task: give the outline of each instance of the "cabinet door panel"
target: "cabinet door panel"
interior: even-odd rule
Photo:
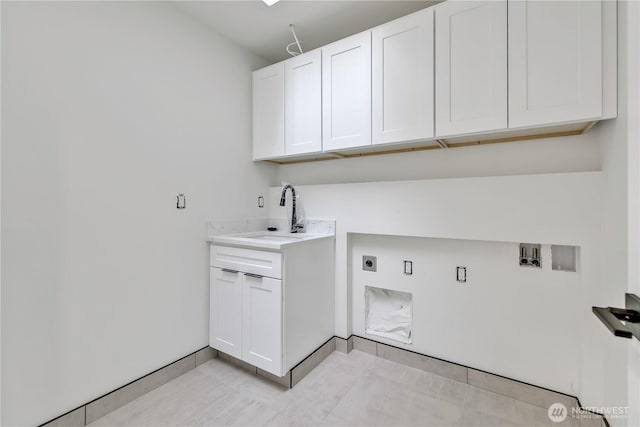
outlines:
[[[321,51],[318,50],[303,54],[285,61],[285,104],[286,108],[285,125],[286,129],[285,146],[285,155],[319,152],[322,148],[321,127]]]
[[[253,72],[253,160],[283,156],[285,151],[285,115],[284,66],[282,62]]]
[[[507,129],[507,0],[495,1],[461,2],[446,2],[436,7],[436,52],[435,56],[436,72],[436,136],[444,136]]]
[[[429,8],[375,28],[372,33],[372,144],[377,144],[428,139],[434,136],[434,102],[433,84],[434,80],[433,59],[434,50],[433,21],[433,10]]]
[[[519,0],[509,2],[509,127],[513,128],[583,120],[600,117],[602,113],[602,7],[601,1],[553,1]]]
[[[237,358],[242,358],[242,278],[241,273],[224,271],[218,268],[211,268],[210,280],[210,346]]]
[[[283,375],[282,370],[282,284],[281,280],[264,277],[256,277],[244,274],[243,284],[243,360],[266,371],[278,376]]]
[[[322,48],[323,110],[323,147],[325,151],[329,150],[370,145],[371,141],[371,32],[350,37]]]

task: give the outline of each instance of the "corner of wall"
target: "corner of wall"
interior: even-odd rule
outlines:
[[[2,336],[2,269],[2,213],[2,192],[0,191],[0,337]],[[1,47],[0,50],[0,189],[2,188],[2,143],[1,128],[2,130],[2,101],[1,103],[2,95],[2,62]],[[2,43],[2,15],[3,3],[0,1],[0,47]],[[0,339],[0,384],[2,384],[2,340]],[[3,424],[2,411],[2,388],[0,385],[0,424]]]

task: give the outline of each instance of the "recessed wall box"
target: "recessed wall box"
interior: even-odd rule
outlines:
[[[524,267],[542,268],[541,249],[541,245],[539,244],[520,243],[519,248],[519,265]]]
[[[577,272],[577,246],[551,245],[552,270],[556,271]]]
[[[412,294],[407,292],[379,288],[375,287],[365,286],[365,334],[374,335],[408,344],[412,343]]]

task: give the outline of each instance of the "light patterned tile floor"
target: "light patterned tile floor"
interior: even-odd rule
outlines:
[[[345,426],[529,426],[533,427],[559,425],[551,422],[545,409],[357,351],[353,351],[347,355],[335,351],[290,391],[218,359],[210,360],[195,369],[124,406],[91,424],[92,427],[120,426]],[[580,424],[566,422],[566,426]]]

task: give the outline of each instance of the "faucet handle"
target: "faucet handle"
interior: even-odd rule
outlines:
[[[299,219],[292,227],[292,231],[294,230],[297,231],[295,232],[304,230],[305,226],[304,221],[303,219]]]

